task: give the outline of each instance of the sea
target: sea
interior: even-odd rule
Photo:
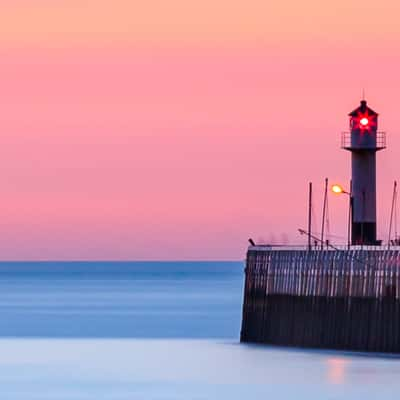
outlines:
[[[397,399],[400,392],[400,356],[283,348],[239,343],[244,277],[244,262],[2,262],[0,266],[0,400],[79,400],[193,400],[292,399],[303,400],[326,399]]]

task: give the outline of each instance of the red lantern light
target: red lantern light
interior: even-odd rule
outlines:
[[[355,118],[354,116],[354,121],[355,125],[354,126],[363,131],[370,131],[376,124],[374,117],[368,114],[368,111],[364,112],[365,113],[359,112],[358,114]]]

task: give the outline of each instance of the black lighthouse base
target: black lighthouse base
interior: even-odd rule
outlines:
[[[377,234],[376,233],[376,222],[352,222],[352,245],[379,245],[382,243],[376,239]]]

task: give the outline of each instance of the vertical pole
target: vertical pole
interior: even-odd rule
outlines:
[[[325,222],[326,216],[325,218],[326,212],[327,197],[328,183],[328,178],[325,178],[325,188],[323,206],[322,220],[321,235],[321,249],[325,248],[324,247],[324,234]]]
[[[310,182],[309,185],[309,201],[308,220],[308,250],[311,250],[311,232],[312,214],[312,182]]]
[[[395,205],[397,194],[397,181],[394,181],[394,183],[392,199],[391,211],[390,218],[389,232],[388,239],[388,249],[390,249],[390,244],[392,228],[393,218],[394,213]]]
[[[396,245],[400,244],[397,242],[399,241],[398,236],[397,225],[398,227],[397,218],[397,185],[396,186],[396,196],[394,204],[394,237]],[[395,183],[397,184],[397,182]]]

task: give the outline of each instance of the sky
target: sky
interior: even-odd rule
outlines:
[[[320,232],[324,177],[347,186],[350,178],[350,153],[340,149],[340,133],[348,128],[348,113],[358,106],[364,88],[368,104],[380,114],[379,129],[387,132],[388,148],[378,154],[378,230],[380,239],[387,240],[393,179],[400,179],[399,154],[400,23],[398,25],[399,1],[342,0],[323,2],[315,0],[270,2],[263,0],[142,1],[122,0],[0,0],[0,260],[243,260],[249,236],[258,242],[304,243],[296,229],[307,227],[307,182],[314,181],[314,233]],[[329,195],[329,231],[333,244],[346,242],[347,198]]]

